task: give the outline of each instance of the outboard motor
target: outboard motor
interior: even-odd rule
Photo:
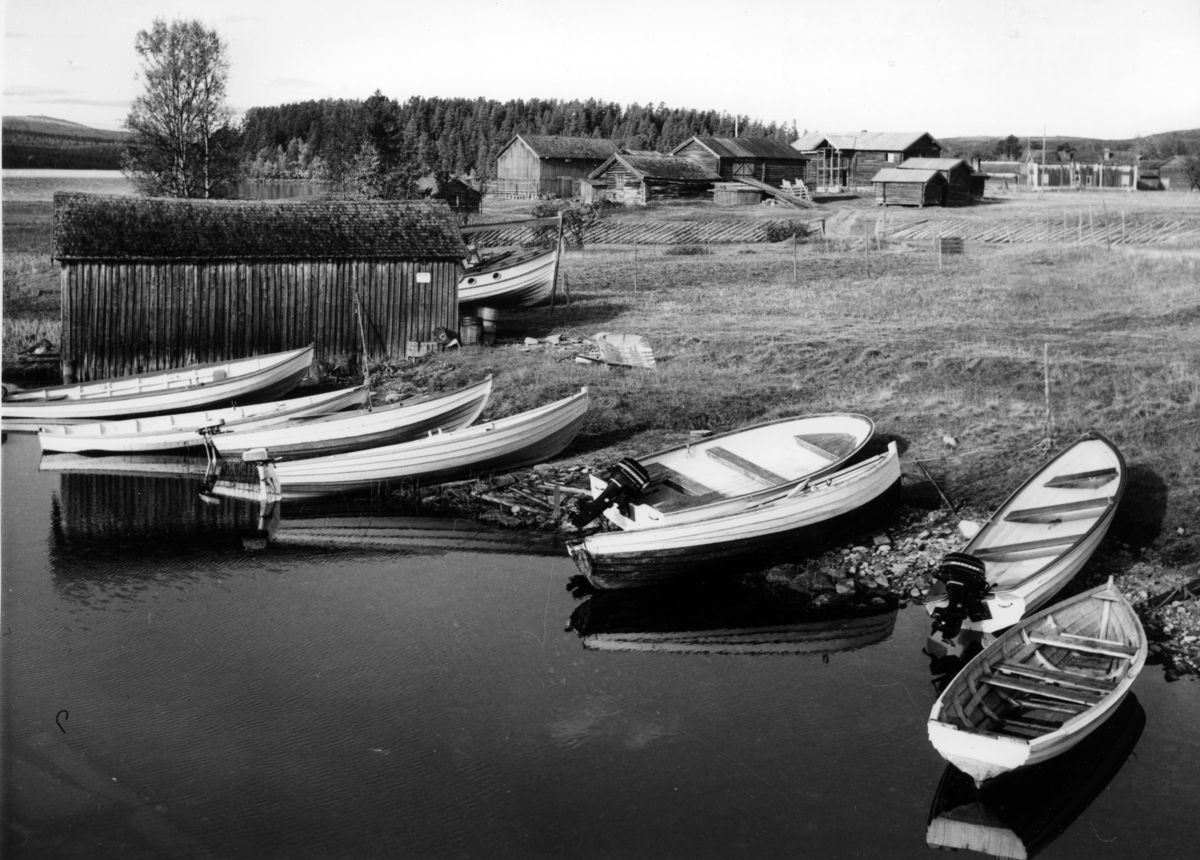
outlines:
[[[642,494],[650,485],[650,478],[645,468],[633,458],[624,458],[607,469],[607,484],[601,494],[593,499],[581,499],[576,502],[577,511],[570,516],[571,523],[578,528],[582,528],[591,522],[612,505],[625,503]]]
[[[991,590],[987,582],[985,565],[977,558],[966,553],[952,552],[943,557],[936,576],[946,586],[948,605],[934,610],[932,628],[935,633],[940,632],[944,640],[948,641],[958,636],[965,618],[977,622],[991,618],[991,612],[985,601],[991,596]]]

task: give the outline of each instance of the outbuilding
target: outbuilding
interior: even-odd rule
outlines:
[[[940,171],[929,169],[902,169],[898,167],[888,167],[878,171],[872,179],[875,191],[875,200],[878,205],[911,205],[921,207],[929,205],[941,205],[948,190],[948,182]]]
[[[935,170],[942,174],[947,181],[946,195],[942,202],[943,206],[956,206],[969,205],[973,200],[982,199],[984,195],[985,176],[976,172],[966,160],[954,158],[908,158],[900,164],[900,169]]]
[[[453,214],[444,202],[376,201],[214,201],[56,193],[54,200],[53,256],[61,266],[63,376],[83,381],[288,350],[315,343],[317,359],[337,362],[365,351],[370,356],[404,357],[408,342],[434,342],[437,328],[456,329],[458,282],[466,249]]]
[[[1176,155],[1159,165],[1158,175],[1164,190],[1185,192],[1193,190],[1200,190],[1200,176],[1193,180],[1188,171],[1188,160],[1194,156]]]
[[[588,176],[619,149],[615,143],[604,139],[518,134],[498,154],[494,190],[495,196],[511,198],[536,198],[540,196],[569,198],[576,194],[579,181]]]
[[[765,138],[724,138],[701,136],[694,136],[672,150],[671,155],[692,159],[727,182],[745,178],[757,180],[778,188],[783,187],[785,181],[789,183],[803,178],[808,159],[785,143]]]
[[[809,168],[804,178],[809,187],[824,193],[837,193],[870,187],[877,172],[884,167],[897,167],[909,158],[941,158],[944,148],[927,132],[863,132],[856,133],[823,134],[818,132],[806,133],[792,144],[793,148],[810,156]]]
[[[592,173],[589,180],[595,184],[600,197],[608,201],[630,205],[664,200],[706,198],[715,183],[721,179],[720,175],[695,160],[654,153],[636,152],[617,152]]]

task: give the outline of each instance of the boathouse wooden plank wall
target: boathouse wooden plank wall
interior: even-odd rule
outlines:
[[[61,264],[63,373],[79,382],[293,349],[316,343],[316,358],[337,362],[366,350],[368,357],[404,357],[408,341],[433,341],[437,328],[457,329],[457,286],[466,249],[451,211],[444,203],[207,201],[55,195],[55,257]]]

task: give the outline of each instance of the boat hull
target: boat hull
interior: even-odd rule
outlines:
[[[552,250],[529,259],[516,262],[512,266],[481,267],[478,271],[468,270],[460,280],[458,287],[458,302],[460,306],[479,305],[500,308],[533,307],[549,299],[553,289],[553,280],[556,252]]]
[[[568,545],[568,551],[582,573],[596,588],[611,589],[651,586],[681,577],[728,571],[733,563],[766,563],[824,546],[863,530],[864,524],[881,518],[898,503],[901,493],[900,458],[893,442],[887,453],[827,477],[794,497],[765,503],[758,508],[684,524],[626,532],[598,533]]]

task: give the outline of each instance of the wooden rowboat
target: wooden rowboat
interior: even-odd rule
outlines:
[[[992,777],[1051,759],[1075,746],[1106,720],[1123,701],[1146,660],[1148,647],[1145,633],[1134,609],[1110,581],[1035,614],[1005,633],[969,662],[945,689],[932,708],[928,723],[929,738],[941,756],[981,784]]]
[[[498,308],[531,307],[549,299],[553,288],[553,279],[557,253],[554,249],[547,251],[506,252],[486,259],[478,265],[467,269],[458,283],[458,305],[481,305]]]
[[[606,518],[623,530],[630,531],[696,521],[733,513],[789,493],[802,482],[842,469],[871,439],[875,427],[868,417],[844,412],[783,419],[731,431],[663,450],[637,460],[650,480],[646,490],[627,499],[617,499],[603,512]],[[593,497],[599,499],[609,487],[610,471],[590,475]]]
[[[8,392],[0,411],[5,419],[36,419],[51,423],[60,419],[94,419],[151,415],[197,410],[238,401],[258,402],[278,399],[297,385],[308,374],[315,348],[311,345],[298,350],[72,385]]]
[[[1115,445],[1098,432],[1092,432],[1049,461],[1022,485],[997,510],[960,552],[981,561],[991,593],[982,600],[988,617],[960,619],[963,631],[990,633],[1007,628],[1047,602],[1082,568],[1106,535],[1126,486],[1127,471],[1124,459]],[[926,600],[930,614],[951,609],[944,588],[935,588]]]
[[[765,563],[828,544],[838,538],[862,531],[866,525],[893,506],[900,496],[901,474],[898,449],[893,441],[886,452],[819,479],[796,484],[790,492],[725,515],[630,531],[598,533],[568,544],[568,551],[582,573],[597,588],[628,588],[658,584],[673,578],[729,569],[732,562]]]
[[[448,432],[433,433],[422,439],[344,454],[281,462],[274,465],[285,500],[365,492],[403,480],[419,483],[436,483],[504,469],[513,469],[542,462],[558,454],[571,443],[583,422],[589,404],[586,386],[577,394],[533,410]]]
[[[492,387],[490,374],[484,381],[452,392],[423,396],[385,407],[316,417],[307,420],[272,424],[268,426],[221,428],[209,437],[212,445],[223,457],[239,456],[249,449],[266,448],[272,457],[292,459],[334,455],[394,444],[418,438],[434,431],[450,431],[465,427],[475,421],[486,406]]]
[[[369,387],[364,385],[315,395],[243,406],[103,422],[51,425],[40,429],[38,437],[43,453],[140,453],[204,446],[203,428],[255,428],[286,421],[334,412],[364,403],[370,396]]]

